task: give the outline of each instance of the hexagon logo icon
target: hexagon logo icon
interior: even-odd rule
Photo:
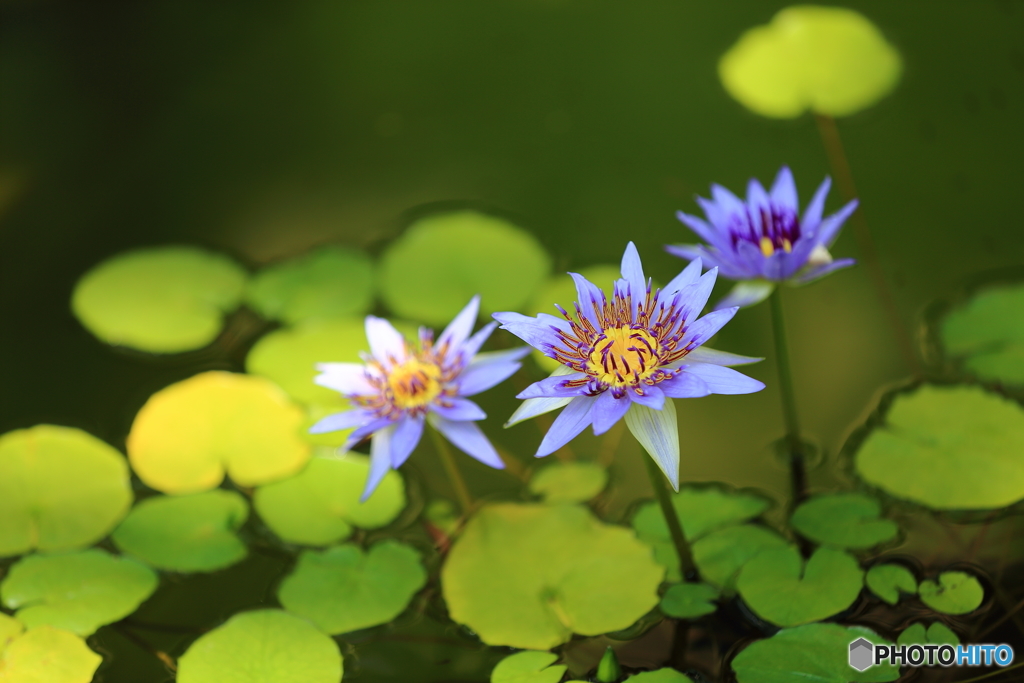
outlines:
[[[861,637],[851,643],[849,647],[849,665],[861,673],[873,665],[873,644],[864,638]]]

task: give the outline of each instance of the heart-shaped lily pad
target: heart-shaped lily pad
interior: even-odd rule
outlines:
[[[720,592],[718,588],[706,583],[686,583],[672,584],[661,599],[660,606],[661,611],[671,617],[682,619],[693,619],[717,611],[717,606],[712,601],[718,598]]]
[[[7,683],[90,683],[102,660],[100,656],[88,648],[83,639],[67,630],[44,625],[32,629],[12,639],[5,648],[0,649],[0,681]]]
[[[167,246],[131,251],[108,259],[85,274],[76,285],[71,304],[72,310],[85,327],[102,340],[108,343],[156,353],[174,353],[200,348],[212,342],[221,331],[224,314],[238,307],[248,277],[243,269],[225,256],[189,246]]]
[[[373,263],[365,253],[348,247],[334,245],[319,248],[299,257],[264,268],[250,281],[246,294],[246,302],[255,310],[266,318],[292,324],[310,319],[331,318],[359,315],[369,311],[373,297]]]
[[[44,624],[67,630],[84,637],[90,635],[104,624],[115,622],[133,612],[157,588],[158,578],[149,568],[129,559],[113,556],[102,550],[92,549],[71,554],[53,555],[35,555],[24,558],[12,566],[0,586],[0,597],[5,607],[17,611],[17,618],[30,629]]]
[[[579,461],[548,464],[530,479],[529,488],[531,492],[541,495],[546,503],[583,502],[591,499],[603,490],[608,480],[607,470],[596,463]]]
[[[806,683],[811,680],[817,683],[873,683],[897,680],[900,668],[887,664],[873,666],[860,673],[849,665],[849,645],[861,637],[874,644],[892,644],[868,629],[860,627],[846,627],[829,623],[815,623],[781,630],[772,637],[754,642],[738,654],[730,664],[739,683]]]
[[[119,452],[105,443],[78,429],[47,425],[13,431],[0,436],[0,556],[17,555],[36,549],[44,552],[69,550],[90,545],[104,537],[127,512],[132,500],[127,462]]]
[[[527,650],[510,655],[499,662],[492,671],[490,679],[491,683],[559,683],[567,667],[563,665],[553,665],[559,656],[549,652]]]
[[[836,493],[816,496],[801,504],[794,512],[790,520],[791,526],[804,537],[818,543],[840,548],[865,549],[894,538],[898,532],[898,526],[890,520],[880,519],[881,507],[877,500],[861,493]]]
[[[328,634],[340,634],[386,623],[401,614],[417,591],[425,584],[427,577],[418,553],[410,546],[394,541],[382,541],[365,552],[358,546],[347,544],[320,551],[305,551],[300,555],[295,571],[284,579],[278,591],[278,597],[284,607],[293,613],[306,618]]]
[[[897,639],[897,644],[903,645],[916,644],[929,644],[942,645],[946,644],[955,646],[960,644],[960,640],[952,630],[940,622],[935,622],[927,627],[922,623],[918,622],[911,625],[902,631]]]
[[[979,581],[972,575],[959,571],[952,571],[939,574],[938,581],[926,580],[921,582],[918,588],[919,597],[924,603],[936,611],[948,614],[966,614],[980,606],[984,598],[984,590]]]
[[[246,545],[235,535],[248,516],[248,505],[242,496],[232,491],[216,490],[184,496],[155,496],[139,502],[111,537],[119,549],[154,567],[183,572],[211,571],[229,566],[243,559],[247,553]]]
[[[178,661],[177,683],[338,683],[342,678],[342,658],[336,643],[304,619],[280,610],[258,610],[235,615],[224,624],[200,637]]]
[[[871,567],[866,573],[865,582],[870,590],[889,604],[894,605],[898,602],[900,592],[912,594],[917,593],[918,587],[914,575],[904,566],[897,564],[878,564]]]
[[[747,562],[741,569],[736,582],[737,591],[750,608],[761,618],[781,626],[794,626],[824,619],[844,610],[856,600],[863,584],[863,573],[854,558],[847,553],[829,548],[818,548],[805,564],[795,548],[788,547],[764,551]]]
[[[760,115],[781,118],[796,117],[809,109],[817,113],[838,116],[850,115],[873,104],[891,91],[898,82],[902,70],[900,56],[871,22],[855,11],[843,8],[806,5],[789,7],[778,12],[769,24],[748,30],[722,58],[719,64],[719,75],[726,90],[742,104]]]
[[[302,471],[293,477],[258,488],[254,495],[254,505],[260,516],[278,536],[289,542],[310,545],[326,545],[343,540],[351,534],[353,526],[368,529],[383,527],[395,519],[406,505],[405,488],[401,477],[394,469],[386,474],[371,497],[363,503],[359,502],[369,471],[369,458],[349,452],[343,457],[314,457]]]
[[[857,473],[870,483],[896,496],[938,509],[993,509],[1009,505],[1024,498],[1024,430],[1024,409],[1013,401],[972,386],[940,386],[924,385],[911,392],[895,394],[882,422],[862,441],[856,454]]]
[[[305,420],[304,412],[289,400],[282,390],[264,378],[219,371],[209,371],[171,385],[152,395],[136,416],[127,440],[129,459],[134,470],[146,485],[165,493],[180,494],[209,490],[220,484],[226,472],[240,486],[254,486],[285,478],[299,471],[309,459],[311,446],[301,438],[300,432]]]
[[[665,571],[652,560],[650,548],[637,540],[629,529],[602,524],[583,507],[501,504],[484,507],[468,523],[452,547],[441,573],[443,592],[452,619],[471,628],[488,644],[543,650],[568,641],[574,632],[592,636],[628,627],[658,603],[657,589]]]
[[[788,547],[788,542],[776,533],[762,526],[751,524],[747,524],[724,528],[711,533],[692,544],[694,559],[702,579],[728,592],[733,592],[736,575],[745,563],[765,550]],[[663,553],[661,546],[655,546],[656,556],[660,562],[667,563],[670,575],[679,576],[678,559],[674,552]]]
[[[1024,285],[1017,284],[989,288],[978,292],[964,305],[949,312],[941,323],[940,336],[945,351],[953,357],[962,359],[965,370],[982,380],[995,381],[1017,386],[1024,385],[1024,317],[1020,313],[1024,308]]]

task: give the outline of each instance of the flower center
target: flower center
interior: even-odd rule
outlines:
[[[607,328],[595,344],[586,364],[586,372],[601,382],[614,387],[635,386],[655,373],[659,366],[658,357],[659,341],[644,329],[634,329],[630,327]]]
[[[441,393],[442,387],[440,382],[441,370],[436,364],[422,361],[416,358],[411,358],[405,362],[391,369],[387,378],[387,385],[391,392],[395,406],[402,409],[408,409],[420,407],[430,403]]]

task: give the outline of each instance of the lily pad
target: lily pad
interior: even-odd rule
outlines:
[[[540,495],[548,504],[584,502],[592,498],[602,491],[607,484],[608,474],[605,469],[596,463],[588,462],[566,462],[547,465],[530,479],[529,488],[532,493]]]
[[[300,554],[296,568],[282,583],[278,591],[278,597],[282,605],[291,612],[308,619],[324,632],[332,634],[345,633],[389,622],[403,612],[415,594],[426,582],[427,576],[418,553],[408,545],[389,540],[377,543],[365,552],[359,546],[347,544],[320,551],[307,550]]]
[[[725,528],[711,533],[692,544],[694,559],[702,579],[726,592],[734,592],[736,576],[745,563],[765,550],[784,548],[789,547],[788,542],[774,531],[758,525],[746,524]],[[667,561],[670,576],[679,577],[678,558],[673,550],[669,555],[660,555],[661,546],[655,546],[656,557],[663,563]]]
[[[882,508],[876,499],[860,493],[836,493],[816,496],[801,504],[794,512],[790,520],[790,525],[803,536],[817,543],[840,548],[865,549],[893,539],[898,532],[898,527],[893,521],[880,518]]]
[[[177,683],[338,683],[342,678],[342,658],[336,643],[305,620],[280,610],[269,609],[241,613],[234,616],[224,624],[200,637],[178,661]]]
[[[139,503],[112,535],[112,539],[119,549],[154,567],[181,572],[211,571],[229,566],[243,559],[247,553],[246,545],[234,534],[245,523],[248,513],[248,505],[242,496],[232,491],[216,490],[184,496],[154,496]]]
[[[730,663],[739,683],[806,683],[811,680],[820,683],[869,683],[893,681],[899,677],[899,668],[888,664],[870,667],[861,673],[849,666],[849,645],[861,637],[874,644],[892,644],[870,630],[862,627],[848,627],[827,623],[815,623],[781,630],[772,637],[754,642],[738,654]]]
[[[1024,409],[1012,401],[973,386],[942,386],[924,385],[911,392],[896,394],[883,420],[861,443],[856,454],[856,472],[868,482],[896,496],[938,509],[989,509],[1007,506],[1024,498],[1024,460],[1018,456],[1024,449]]]
[[[1012,385],[1024,385],[1024,318],[1019,314],[1024,308],[1024,285],[1018,284],[986,289],[978,292],[964,305],[949,312],[942,322],[939,331],[943,347],[950,356],[962,359],[966,370],[982,380],[1003,382]]]
[[[115,256],[103,262],[85,274],[76,285],[71,304],[73,312],[83,325],[99,338],[108,343],[156,353],[174,353],[201,348],[213,341],[222,329],[224,314],[238,307],[248,275],[241,267],[226,256],[187,246],[167,246],[132,251]]]
[[[33,629],[13,639],[5,649],[0,650],[0,680],[4,683],[90,683],[102,660],[100,656],[88,648],[83,639],[69,631],[44,625]]]
[[[748,30],[720,60],[718,70],[722,84],[732,97],[757,114],[775,118],[794,118],[808,110],[831,116],[846,116],[871,106],[890,92],[899,81],[902,69],[900,56],[870,21],[855,11],[843,8],[804,5],[785,8],[777,13],[769,24]]]
[[[471,519],[453,545],[441,573],[443,592],[452,619],[471,628],[487,644],[544,650],[569,640],[573,633],[594,635],[627,628],[658,603],[657,589],[665,571],[652,560],[650,548],[636,539],[629,529],[602,524],[583,507],[563,506],[499,504],[486,506]]]
[[[718,588],[706,583],[686,583],[672,584],[660,601],[660,608],[662,612],[671,617],[681,619],[692,619],[715,612],[718,606],[711,601],[718,598],[720,592]]]
[[[510,655],[499,662],[492,671],[490,679],[491,683],[559,683],[567,667],[563,665],[553,665],[559,656],[550,652],[534,651],[522,651]]]
[[[380,528],[392,522],[405,507],[406,501],[404,484],[399,474],[392,469],[385,475],[372,496],[363,503],[359,502],[369,471],[369,458],[348,452],[344,457],[314,457],[302,471],[293,477],[258,488],[254,495],[254,504],[258,513],[275,534],[289,542],[310,545],[326,545],[346,539],[352,533],[352,526],[368,529]]]
[[[761,618],[784,627],[794,626],[824,619],[844,610],[856,600],[863,584],[863,573],[854,558],[845,552],[823,547],[815,551],[805,564],[797,550],[791,547],[764,551],[748,561],[740,571],[736,583],[737,590],[749,607]]]
[[[693,683],[692,679],[681,672],[668,668],[663,668],[653,671],[643,672],[629,676],[625,681],[635,683]]]
[[[10,642],[24,631],[24,624],[15,618],[0,612],[0,651],[2,651]]]
[[[149,399],[136,416],[127,440],[127,447],[131,465],[142,481],[154,489],[171,494],[193,493],[218,487],[226,473],[240,486],[254,486],[285,478],[301,470],[310,457],[310,445],[301,438],[300,431],[305,419],[303,412],[273,383],[263,378],[210,370],[160,390]]]
[[[935,622],[926,628],[923,623],[918,622],[913,624],[902,631],[897,640],[897,644],[903,645],[916,644],[929,644],[942,645],[946,644],[955,646],[960,644],[960,640],[952,630],[940,622]]]
[[[897,564],[878,564],[871,567],[866,573],[865,582],[869,589],[887,603],[894,605],[898,602],[900,592],[912,594],[916,593],[918,589],[915,577],[907,568]]]
[[[523,308],[551,271],[551,259],[533,236],[505,220],[473,211],[465,210],[428,216],[415,222],[383,254],[380,269],[381,293],[389,309],[399,316],[439,326],[447,324],[474,295],[481,294],[481,312],[486,314]]]
[[[157,576],[147,567],[129,559],[113,556],[103,550],[91,549],[76,553],[59,555],[35,555],[24,558],[10,568],[0,587],[0,599],[8,609],[17,610],[17,617],[29,630],[44,624],[64,629],[83,637],[90,635],[103,625],[117,621],[131,613],[154,592],[158,583]]]
[[[919,597],[926,605],[939,612],[956,615],[969,613],[981,605],[984,597],[984,590],[979,581],[973,576],[964,572],[956,571],[951,571],[940,574],[937,581],[927,580],[921,582],[918,589]]]
[[[319,248],[299,257],[264,268],[250,281],[246,294],[246,302],[263,317],[292,324],[311,319],[344,317],[365,314],[373,304],[373,263],[365,253],[348,247],[334,245]]]
[[[128,466],[123,456],[113,447],[78,429],[48,425],[12,431],[0,436],[0,556],[18,555],[36,549],[46,552],[62,551],[85,547],[100,540],[125,516],[132,502]]]

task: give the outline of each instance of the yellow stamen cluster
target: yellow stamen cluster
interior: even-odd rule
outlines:
[[[602,339],[597,342],[588,357],[586,367],[587,373],[603,383],[613,387],[623,387],[638,384],[655,373],[658,368],[658,340],[645,330],[626,327],[616,327],[604,330]]]
[[[768,257],[775,253],[776,249],[772,240],[766,236],[762,236],[759,244],[761,252],[764,256]],[[781,242],[781,247],[786,253],[790,253],[792,250],[792,244],[789,239],[783,238]]]
[[[441,370],[435,363],[423,361],[413,356],[403,363],[392,368],[387,376],[387,386],[392,397],[393,404],[400,409],[410,409],[428,405],[440,395],[442,389],[441,376]]]

